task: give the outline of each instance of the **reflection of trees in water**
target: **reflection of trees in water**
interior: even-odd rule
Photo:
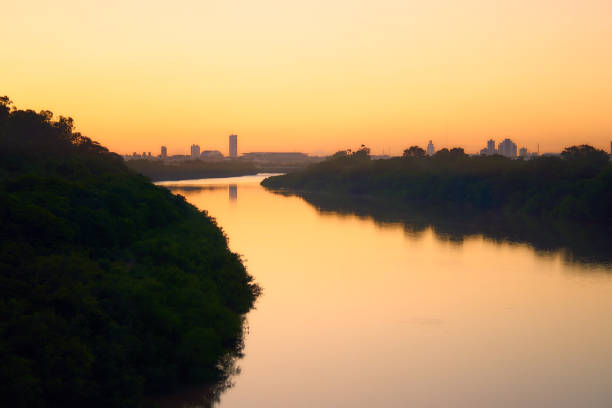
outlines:
[[[160,408],[214,408],[220,401],[222,394],[231,388],[235,385],[235,378],[240,375],[241,370],[238,364],[239,360],[244,357],[244,336],[248,334],[248,322],[246,318],[243,319],[243,335],[235,345],[233,350],[224,356],[218,364],[221,374],[216,382],[192,386],[193,387],[184,387],[171,394],[160,396],[152,399],[153,404]]]
[[[173,192],[179,193],[182,192],[188,193],[190,192],[205,191],[213,191],[226,190],[230,187],[227,185],[168,185],[164,186]]]
[[[229,200],[233,202],[237,201],[238,195],[238,184],[230,184],[228,185],[200,185],[202,186],[195,185],[191,186],[189,185],[179,186],[175,186],[169,185],[166,187],[176,194],[184,193],[188,193],[200,191],[211,191],[228,190],[229,194]]]
[[[322,214],[331,213],[335,215],[351,215],[371,219],[378,225],[383,226],[402,224],[407,236],[416,239],[430,228],[439,240],[460,244],[467,238],[481,236],[488,240],[499,243],[527,243],[540,255],[550,255],[550,251],[560,253],[566,262],[612,265],[612,231],[593,224],[584,224],[550,221],[517,215],[499,214],[484,214],[470,213],[449,208],[442,209],[418,208],[370,197],[322,194],[289,193],[283,192],[279,194],[298,196],[318,209]]]
[[[241,372],[240,368],[237,364],[238,360],[244,356],[241,352],[237,354],[227,355],[219,365],[222,370],[223,374],[222,378],[216,383],[209,386],[205,393],[201,396],[199,400],[186,401],[182,406],[182,408],[212,408],[219,402],[222,394],[229,389],[233,387],[234,383],[234,378],[238,376]]]

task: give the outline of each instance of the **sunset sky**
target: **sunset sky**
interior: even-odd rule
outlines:
[[[558,151],[566,145],[588,143],[609,150],[612,137],[612,1],[608,0],[433,0],[423,1],[375,0],[141,1],[29,1],[4,1],[0,9],[3,36],[0,42],[0,95],[8,95],[19,108],[48,109],[74,118],[78,130],[119,153],[150,151],[158,155],[160,145],[167,144],[170,154],[186,154],[191,143],[199,143],[202,149],[218,149],[227,155],[227,135],[239,134],[239,151],[297,151],[328,153],[365,143],[377,153],[399,154],[403,148],[433,140],[436,147],[462,146],[469,152],[479,151],[490,137],[498,142],[507,136],[531,150]]]

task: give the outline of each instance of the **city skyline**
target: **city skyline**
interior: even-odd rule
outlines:
[[[319,147],[311,150],[300,150],[311,155],[330,155],[338,151],[364,144],[370,148],[373,154],[402,155],[403,150],[412,145],[418,145],[427,150],[428,144],[434,141],[435,151],[444,148],[462,147],[469,154],[481,154],[491,146],[482,147],[482,141],[478,141],[468,147],[458,140],[456,144],[445,144],[430,138],[418,137],[407,137],[403,143],[398,143],[396,147],[383,146],[377,147],[372,147],[366,143],[362,143],[356,140],[346,146],[341,146],[330,150]],[[570,141],[562,146],[557,150],[548,147],[537,140],[532,143],[524,143],[510,135],[486,136],[487,142],[509,139],[517,144],[517,156],[519,148],[526,148],[529,152],[550,153],[559,153],[567,146],[587,144],[612,154],[612,131],[600,144],[586,142],[578,137],[575,142]],[[201,146],[202,150],[218,150],[225,156],[230,156],[227,138],[238,134],[230,133],[225,135],[206,136],[193,138],[194,142],[188,142],[187,147],[166,143],[161,145],[166,147],[167,156],[178,155],[191,155],[191,144]],[[242,141],[246,140],[246,145],[253,148],[242,151],[276,151],[281,152],[298,150],[284,149],[280,147],[276,149],[268,149],[260,148],[247,138],[243,138]],[[147,144],[150,148],[144,149],[148,151],[159,151],[159,145],[153,147]],[[131,151],[115,151],[122,155],[132,155]],[[142,150],[141,146],[132,150],[138,152]],[[493,146],[492,151],[496,151],[498,146]]]
[[[533,150],[525,146],[518,144],[512,138],[506,138],[497,145],[495,139],[487,139],[485,148],[472,152],[465,150],[466,153],[472,155],[492,155],[497,154],[508,157],[528,157],[541,154],[559,154],[563,149],[556,151],[540,151],[539,143]],[[210,149],[206,145],[202,150],[202,154],[209,152],[218,152],[224,157],[242,157],[245,153],[264,152],[264,150],[256,150],[240,153],[237,149],[237,135],[229,134],[228,154],[224,154],[222,149]],[[161,146],[161,153],[153,156],[162,158],[176,156],[183,156],[195,158],[201,156],[200,151],[201,146],[198,144],[193,144],[187,148],[188,153],[179,153],[169,154],[166,144]],[[454,146],[438,146],[430,139],[427,144],[421,145],[410,144],[414,146],[422,147],[430,157],[441,149],[457,147],[464,148],[460,145]],[[396,154],[383,148],[382,153],[388,156],[401,156],[404,149]],[[600,149],[612,155],[612,140],[609,143],[609,149],[604,148]],[[236,150],[234,155],[232,155],[232,137],[235,137]],[[132,153],[122,153],[123,156],[141,155],[136,151]],[[280,150],[271,150],[265,152],[288,152]],[[303,153],[315,156],[317,155],[307,151]],[[335,152],[324,154],[318,154],[321,156],[331,155]],[[198,151],[194,156],[194,149]],[[372,155],[378,152],[372,151]],[[148,157],[152,154],[148,151]],[[143,157],[147,155],[143,153]],[[565,148],[570,146],[563,146]]]
[[[171,4],[143,2],[89,4],[67,0],[52,2],[10,2],[3,7],[4,27],[13,39],[4,45],[0,76],[6,80],[0,93],[9,95],[17,106],[45,109],[74,118],[78,131],[119,153],[154,149],[170,140],[170,155],[194,142],[224,152],[226,134],[235,133],[245,136],[240,149],[322,152],[328,153],[364,143],[376,152],[391,151],[397,154],[408,144],[425,145],[430,138],[440,146],[462,146],[471,153],[480,150],[482,139],[509,137],[531,150],[560,151],[564,146],[587,143],[601,149],[608,147],[612,126],[609,103],[612,92],[611,2],[598,0],[528,2],[524,0],[492,2],[482,0],[417,2],[390,0],[360,2],[358,6],[345,0],[298,3],[270,0],[235,3],[180,1]],[[201,135],[211,135],[210,143]]]

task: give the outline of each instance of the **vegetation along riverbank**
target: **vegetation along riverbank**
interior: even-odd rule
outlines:
[[[130,160],[125,163],[129,168],[147,177],[153,181],[167,181],[208,178],[229,177],[233,177],[257,174],[260,170],[251,161],[237,160],[214,161],[206,160],[191,160],[187,159],[174,163],[168,163],[158,160],[138,159],[140,160]]]
[[[324,192],[345,195],[374,196],[388,198],[397,204],[408,203],[412,206],[454,212],[503,212],[507,214],[523,214],[548,219],[612,224],[612,165],[606,152],[585,145],[566,148],[559,157],[540,157],[529,160],[510,159],[500,156],[468,156],[460,149],[443,149],[431,157],[419,148],[408,148],[402,157],[385,160],[371,160],[368,148],[364,147],[356,151],[340,151],[327,160],[296,172],[264,179],[262,185],[271,189],[284,189],[303,192]]]
[[[216,380],[223,375],[220,364],[228,354],[240,349],[244,315],[253,305],[259,289],[245,269],[239,256],[228,249],[226,237],[211,217],[162,187],[158,187],[126,166],[121,158],[87,137],[73,131],[72,118],[54,118],[50,111],[16,110],[5,96],[0,102],[0,326],[0,405],[9,407],[136,407],[142,405],[143,395],[165,392],[177,385]]]

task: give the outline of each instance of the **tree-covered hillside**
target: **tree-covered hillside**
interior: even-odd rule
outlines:
[[[560,157],[541,157],[530,160],[514,160],[499,156],[472,157],[465,154],[461,148],[443,149],[431,157],[427,157],[422,149],[415,147],[406,150],[403,157],[386,160],[370,160],[369,149],[363,146],[355,152],[341,151],[325,161],[297,172],[265,179],[261,184],[268,188],[340,194],[374,195],[391,199],[398,204],[405,203],[448,211],[503,211],[509,213],[520,213],[555,219],[564,219],[612,224],[612,165],[606,152],[584,145],[567,148]]]
[[[51,112],[14,109],[7,97],[0,99],[0,362],[0,407],[115,407],[140,406],[143,394],[166,391],[179,384],[215,380],[221,374],[218,361],[240,345],[244,315],[252,306],[259,290],[237,255],[229,251],[224,234],[207,214],[127,168],[120,157],[73,130],[72,120],[68,118],[53,119]]]

